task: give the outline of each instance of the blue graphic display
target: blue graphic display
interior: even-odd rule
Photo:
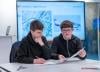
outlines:
[[[39,19],[44,25],[43,35],[46,36],[47,40],[52,40],[53,38],[61,33],[60,29],[60,25],[62,21],[67,20],[69,20],[73,22],[74,24],[74,29],[73,34],[77,36],[82,40],[86,39],[85,38],[84,25],[84,2],[17,2],[17,14],[18,18],[17,16],[18,24],[18,40],[20,40],[25,36],[28,34],[30,26],[30,23],[32,20]]]

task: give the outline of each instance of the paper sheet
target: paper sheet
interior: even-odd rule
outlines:
[[[75,58],[65,58],[63,62],[63,60],[49,60],[44,63],[45,64],[60,64],[70,62],[75,61],[73,62],[78,61],[81,59]]]
[[[84,69],[100,69],[100,61],[92,60],[86,60],[86,61],[82,67]]]

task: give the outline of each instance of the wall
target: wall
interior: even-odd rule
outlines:
[[[11,26],[10,35],[13,36],[13,41],[16,40],[16,32],[17,28],[16,19],[16,0],[0,0],[0,36],[5,36],[6,34],[6,32],[7,26]]]

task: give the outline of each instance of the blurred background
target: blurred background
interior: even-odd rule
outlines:
[[[17,37],[17,23],[18,25],[17,18],[17,5],[16,7],[17,2],[21,1],[25,2],[23,1],[31,1],[29,2],[36,1],[84,1],[85,3],[85,35],[84,46],[87,52],[87,58],[96,60],[100,60],[100,0],[16,0],[18,1],[14,0],[0,0],[0,63],[8,62],[9,60],[9,56],[12,44],[18,40]]]

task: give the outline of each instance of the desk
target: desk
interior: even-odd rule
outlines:
[[[96,65],[96,64],[100,63],[100,62],[93,60],[86,59],[86,60],[74,62],[69,62],[62,64],[47,65],[44,65],[40,64],[42,65],[34,64],[25,64],[15,63],[11,63],[1,64],[0,66],[1,66],[11,71],[12,72],[100,72],[100,70],[90,69],[82,69],[82,67],[83,67],[90,64],[92,65]],[[18,68],[22,67],[21,68],[21,69]]]

